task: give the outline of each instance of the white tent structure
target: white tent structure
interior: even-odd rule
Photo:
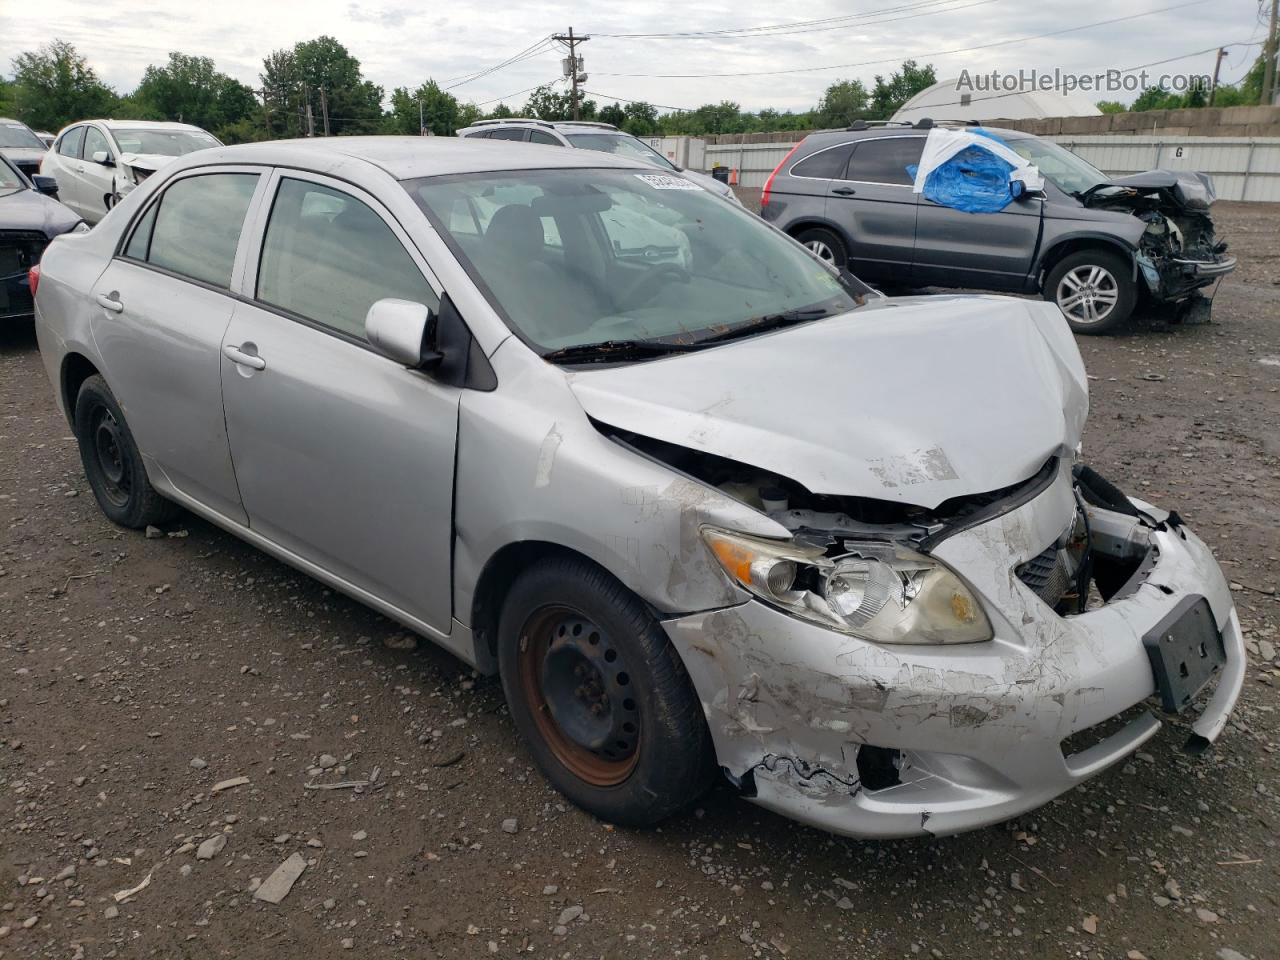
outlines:
[[[957,79],[938,82],[913,96],[893,115],[892,120],[914,122],[926,117],[939,121],[943,120],[964,121],[971,120],[988,121],[1000,119],[1035,119],[1047,117],[1082,116],[1096,116],[1102,113],[1087,96],[1077,93],[1065,94],[1050,90],[1019,89],[1013,91],[971,89],[968,84],[961,90]]]

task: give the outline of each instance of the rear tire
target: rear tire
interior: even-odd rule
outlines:
[[[1045,279],[1042,294],[1044,298],[1057,303],[1074,332],[1087,335],[1098,335],[1112,333],[1127,323],[1138,301],[1138,289],[1133,277],[1133,265],[1117,254],[1101,250],[1084,250],[1065,257],[1051,269]]]
[[[140,454],[117,401],[102,377],[94,374],[81,385],[75,404],[74,427],[86,476],[100,507],[109,519],[124,527],[139,529],[165,522],[176,516],[179,508],[156,492],[150,483]]]
[[[801,230],[793,237],[825,262],[829,263],[838,268],[845,267],[848,261],[848,254],[845,244],[835,232],[826,228],[812,227]]]
[[[651,826],[691,805],[709,789],[716,771],[714,750],[701,706],[679,658],[660,626],[639,599],[602,569],[583,559],[565,556],[539,562],[516,579],[503,604],[498,633],[501,678],[513,719],[543,774],[573,803],[602,820],[629,826]]]

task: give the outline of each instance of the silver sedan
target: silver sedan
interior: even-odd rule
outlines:
[[[1056,305],[986,296],[884,300],[757,218],[679,177],[595,151],[499,150],[462,139],[337,138],[210,149],[166,165],[114,208],[92,232],[54,240],[34,277],[39,345],[101,509],[126,528],[165,523],[181,506],[429,637],[484,673],[500,672],[514,722],[548,779],[585,810],[620,824],[652,824],[695,802],[721,771],[749,800],[839,833],[882,836],[953,832],[999,821],[1039,805],[1136,751],[1161,725],[1155,714],[1201,708],[1189,745],[1202,749],[1224,729],[1244,677],[1243,639],[1229,589],[1207,548],[1175,515],[1126,496],[1078,460],[1088,388],[1080,354]]]

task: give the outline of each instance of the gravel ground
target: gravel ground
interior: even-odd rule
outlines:
[[[653,832],[613,829],[566,805],[531,766],[506,713],[499,686],[385,620],[188,515],[154,540],[109,525],[86,486],[67,423],[57,415],[29,324],[0,330],[0,957],[286,957],[343,955],[621,957],[1054,957],[1255,960],[1277,956],[1280,874],[1276,696],[1280,569],[1280,208],[1223,203],[1217,217],[1244,264],[1221,290],[1213,325],[1139,329],[1123,337],[1081,340],[1094,391],[1087,458],[1123,487],[1179,512],[1213,545],[1232,582],[1254,660],[1234,721],[1212,752],[1195,759],[1179,754],[1185,724],[1176,720],[1132,760],[1019,821],[950,839],[854,842],[796,826],[717,789],[696,811]],[[280,904],[256,900],[253,892],[287,860],[306,868]]]

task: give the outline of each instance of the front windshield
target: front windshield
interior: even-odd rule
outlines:
[[[214,137],[202,131],[196,131],[114,128],[112,133],[122,153],[128,153],[170,156],[181,156],[203,149],[221,145]]]
[[[47,146],[32,131],[23,124],[10,121],[0,122],[0,148],[28,148],[45,150]]]
[[[669,170],[674,170],[675,166],[661,154],[637,138],[622,134],[576,134],[570,133],[565,135],[573,146],[617,155],[656,165]]]
[[[1007,140],[1007,145],[1020,156],[1037,166],[1041,173],[1065,193],[1072,194],[1082,193],[1099,184],[1108,182],[1108,176],[1077,155],[1054,142],[1033,138]]]
[[[440,229],[493,304],[518,334],[542,353],[607,342],[657,341],[689,345],[701,340],[722,339],[785,319],[808,320],[851,310],[862,302],[860,291],[761,220],[680,177],[622,169],[559,169],[435,177],[404,182],[408,191]]]

